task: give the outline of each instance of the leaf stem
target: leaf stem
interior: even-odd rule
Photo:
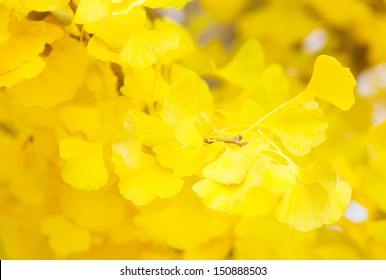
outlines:
[[[267,114],[258,120],[243,132],[241,135],[244,136],[248,133],[253,129],[257,127],[260,123],[275,113],[297,99],[303,96],[302,92],[291,99],[277,107]]]
[[[268,149],[266,150],[269,151],[280,156],[284,159],[293,167],[299,169],[301,169],[298,165],[293,162],[289,157],[285,155],[282,151],[274,142],[271,138],[266,135],[260,130],[258,130],[259,134],[260,134],[266,137],[270,143],[276,150]]]

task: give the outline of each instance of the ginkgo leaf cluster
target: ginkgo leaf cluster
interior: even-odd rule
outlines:
[[[382,97],[364,98],[355,92],[357,74],[368,64],[382,61],[381,42],[375,42],[370,30],[375,23],[380,31],[384,20],[370,4],[342,1],[343,13],[337,13],[333,1],[270,1],[258,4],[252,1],[182,0],[62,0],[27,1],[0,0],[0,200],[3,210],[0,216],[0,256],[6,259],[359,259],[386,258],[386,231],[384,215],[386,208],[385,175],[386,151],[384,147],[385,122],[374,125],[371,120],[374,108],[383,102]],[[306,37],[327,34],[329,39],[312,52]],[[350,216],[351,208],[356,206],[367,211],[367,220],[358,222]],[[367,50],[366,61],[355,61],[355,56]],[[346,45],[342,38],[350,38]]]

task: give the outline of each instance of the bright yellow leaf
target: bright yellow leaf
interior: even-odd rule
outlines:
[[[99,141],[103,139],[103,130],[101,126],[101,112],[98,108],[92,107],[68,106],[62,108],[59,112],[59,118],[62,123],[71,134],[80,133],[86,136],[89,141]]]
[[[75,23],[82,24],[89,22],[97,21],[101,19],[109,13],[109,2],[111,1],[88,0],[82,0],[78,5],[74,20]]]
[[[337,222],[344,214],[351,198],[351,188],[347,183],[338,179],[336,175],[332,176],[334,172],[331,166],[325,162],[315,164],[304,170],[300,173],[300,177],[292,188],[284,194],[284,196],[278,207],[277,217],[279,221],[290,225],[301,231],[308,231],[320,227],[324,224],[331,224]]]
[[[247,217],[254,217],[257,215],[267,215],[272,208],[276,204],[278,197],[268,190],[260,186],[256,186],[247,190],[245,194],[245,198],[241,204],[236,204],[233,208],[228,211],[229,214],[240,215]]]
[[[349,110],[355,102],[353,90],[356,84],[355,80],[349,69],[342,67],[340,63],[335,58],[321,54],[317,59],[315,63],[312,77],[305,91],[305,93],[316,97],[324,99],[331,103],[342,110]]]
[[[226,212],[230,214],[236,214],[245,216],[264,215],[267,213],[276,201],[276,196],[265,188],[259,186],[263,178],[263,175],[268,164],[269,163],[267,159],[256,159],[250,168],[242,184],[231,184],[227,185],[219,183],[209,179],[206,179],[199,181],[193,185],[193,189],[202,200],[205,205],[211,209]]]
[[[41,58],[37,57],[33,59],[22,64],[17,68],[15,70],[4,73],[0,75],[0,85],[7,87],[11,87],[12,86],[18,82],[23,79],[29,79],[33,78],[39,74],[44,69],[46,65],[45,61]]]
[[[116,139],[113,143],[112,148],[114,153],[118,154],[124,161],[127,166],[131,168],[135,168],[139,166],[141,159],[141,148],[143,139],[143,135],[136,133],[138,132],[124,130],[117,135]]]
[[[259,44],[256,40],[251,39],[244,43],[234,56],[230,62],[225,66],[215,71],[219,76],[226,80],[239,86],[244,88],[249,86],[255,82],[262,78],[263,70],[263,54],[261,48]]]
[[[111,46],[110,46],[100,38],[97,36],[93,36],[89,41],[87,46],[87,50],[89,55],[98,59],[104,62],[111,62],[119,64],[121,63],[120,56],[119,58],[119,53],[112,50]]]
[[[172,137],[172,128],[163,120],[154,116],[150,116],[136,110],[129,110],[125,117],[124,123],[125,129],[120,132],[113,144],[113,151],[122,158],[129,167],[134,168],[139,166],[141,158],[141,149],[142,145],[146,145],[152,147],[166,144]]]
[[[0,73],[4,73],[16,69],[19,65],[35,58],[44,51],[45,44],[49,44],[61,37],[63,33],[60,28],[50,23],[34,21],[24,20],[17,21],[13,20],[10,24],[9,31],[11,35],[7,41],[0,45],[0,58],[2,62],[0,66]]]
[[[91,143],[78,139],[64,139],[59,144],[61,158],[65,159],[66,163],[62,171],[62,179],[76,189],[89,190],[97,190],[106,184],[108,180],[108,175],[103,156],[103,143]]]
[[[286,73],[284,67],[279,64],[269,64],[264,70],[264,81],[267,87],[267,96],[269,100],[272,107],[275,108],[283,104],[292,98],[293,96],[291,95],[289,78]]]
[[[64,34],[61,29],[53,24],[43,22],[24,20],[17,21],[13,19],[8,25],[10,35],[8,39],[0,45],[0,77],[1,81],[0,86],[5,86],[9,87],[22,80],[32,78],[41,72],[44,67],[44,61],[38,56],[44,51],[46,44],[50,44]]]
[[[78,24],[84,24],[90,22],[94,22],[102,19],[102,18],[111,14],[113,9],[113,1],[109,0],[81,0],[78,5],[75,16],[74,22]]]
[[[279,194],[289,190],[295,183],[296,179],[297,172],[291,167],[286,165],[282,165],[274,164],[270,163],[266,168],[263,179],[261,184],[272,192],[272,193]]]
[[[206,83],[193,72],[188,72],[181,77],[170,89],[170,90],[165,97],[165,111],[168,122],[175,127],[175,137],[181,144],[192,146],[202,146],[204,140],[196,126],[199,123],[201,132],[206,122],[205,118],[202,116],[208,116],[208,112],[212,111],[213,100],[209,89]]]
[[[146,109],[150,108],[154,110],[154,102],[162,102],[165,95],[169,89],[169,86],[160,74],[156,72],[153,68],[130,68],[125,72],[125,76],[124,85],[121,89],[121,92],[125,95],[136,100],[144,103]]]
[[[85,48],[81,43],[74,40],[75,39],[65,37],[57,41],[52,44],[52,50],[45,59],[47,64],[44,70],[37,76],[29,80],[24,80],[7,89],[8,93],[20,100],[23,105],[28,107],[37,106],[45,108],[51,108],[61,103],[72,99],[83,82],[88,60]]]
[[[139,28],[143,26],[146,22],[146,13],[144,9],[136,8],[125,14],[117,16],[111,16],[105,17],[99,21],[87,23],[84,27],[87,32],[94,34],[90,41],[92,41],[96,38],[101,39],[113,50],[121,48],[126,44],[130,37],[133,32],[135,32],[135,28]]]
[[[120,53],[120,59],[125,63],[132,67],[150,67],[157,61],[157,57],[161,57],[166,55],[169,50],[177,49],[179,44],[180,34],[175,30],[143,30],[134,31],[126,44],[123,48]]]
[[[157,197],[162,198],[167,198],[176,195],[181,189],[183,184],[183,180],[172,175],[172,172],[160,166],[154,157],[144,154],[141,155],[140,164],[137,168],[130,168],[119,154],[114,154],[112,159],[115,165],[115,173],[120,177],[119,187],[121,194],[127,199],[138,205],[144,205],[149,203]]]
[[[245,176],[247,172],[251,167],[254,160],[257,156],[260,151],[268,147],[268,140],[262,136],[257,138],[255,142],[252,142],[242,147],[236,147],[226,146],[225,152],[215,161],[204,168],[202,172],[205,177],[212,180],[222,184],[237,184],[241,183]]]
[[[271,115],[261,122],[261,124],[269,129],[279,137],[286,148],[292,153],[296,155],[301,155],[308,154],[311,150],[311,148],[317,146],[325,140],[325,130],[327,127],[327,123],[321,110],[315,101],[308,101],[298,104],[296,101],[295,104],[283,107],[275,112]]]
[[[166,55],[161,58],[161,62],[170,63],[182,59],[193,53],[196,49],[196,45],[188,29],[184,25],[180,25],[173,21],[163,19],[155,21],[155,29],[164,30],[175,30],[179,33],[180,37],[178,48],[169,50]]]

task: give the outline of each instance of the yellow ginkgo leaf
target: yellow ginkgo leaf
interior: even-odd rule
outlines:
[[[146,30],[144,29],[133,32],[129,40],[123,48],[120,53],[120,58],[122,62],[127,64],[132,67],[150,67],[157,61],[157,57],[161,57],[167,54],[168,50],[172,50],[177,48],[179,44],[180,34],[175,30]]]
[[[162,62],[170,63],[181,59],[193,53],[196,47],[194,42],[192,36],[187,28],[182,25],[180,25],[173,21],[164,19],[159,19],[155,21],[155,29],[164,30],[176,30],[180,35],[180,39],[179,43],[178,48],[167,51],[169,52],[165,56],[161,58]]]
[[[167,120],[175,129],[175,137],[181,144],[191,146],[203,146],[203,139],[196,126],[198,123],[202,132],[206,121],[204,117],[207,116],[212,109],[213,101],[208,85],[193,72],[187,72],[171,87],[165,98],[165,111]]]
[[[141,214],[135,217],[134,223],[138,226],[143,229],[146,234],[152,239],[166,244],[177,250],[184,250],[196,248],[208,242],[212,239],[224,235],[228,231],[229,227],[227,220],[209,214],[198,204],[193,202],[193,198],[186,198],[176,202],[162,210],[154,212]]]
[[[46,44],[50,44],[55,40],[59,38],[63,33],[60,28],[51,23],[25,20],[21,20],[10,24],[12,27],[10,30],[11,35],[7,41],[0,45],[0,58],[2,62],[0,66],[0,73],[4,73],[15,69],[23,63],[33,59],[43,52]]]
[[[50,108],[61,103],[69,100],[73,98],[83,81],[88,61],[86,50],[82,44],[71,38],[65,37],[52,43],[52,50],[45,59],[47,64],[43,71],[37,76],[31,79],[22,81],[7,89],[8,93],[20,100],[23,105],[28,107],[37,106],[45,108]]]
[[[38,55],[44,52],[46,44],[50,44],[57,39],[63,34],[62,30],[54,24],[43,22],[24,20],[16,21],[14,20],[9,23],[9,38],[0,45],[0,86],[4,86],[9,87],[24,79],[29,79],[36,76],[43,70],[45,63]]]
[[[230,211],[235,205],[242,203],[245,197],[245,191],[240,186],[235,184],[227,185],[221,184],[209,179],[204,179],[197,182],[193,185],[193,191],[197,193],[197,195],[203,199],[203,203],[208,207],[214,210],[226,212]]]
[[[56,253],[61,257],[65,257],[72,253],[79,252],[88,251],[91,246],[91,236],[89,232],[83,229],[77,227],[70,221],[63,216],[58,215],[56,216],[50,216],[45,218],[41,220],[40,227],[43,234],[49,236],[49,245],[55,253]]]
[[[227,65],[222,68],[215,70],[215,73],[224,79],[239,86],[244,88],[249,86],[253,83],[257,81],[262,78],[263,72],[263,54],[261,48],[259,44],[256,40],[251,39],[246,42],[235,55],[232,59]]]
[[[315,182],[318,182],[322,184],[328,184],[328,183],[336,181],[337,175],[335,171],[329,162],[325,161],[314,162],[311,166],[303,169],[300,169],[299,174],[301,178],[302,182],[306,183],[307,184],[311,184]]]
[[[211,94],[210,90],[206,82],[199,77],[196,73],[190,71],[184,74],[171,88],[167,96],[166,97],[167,101],[173,105],[180,107],[181,115],[191,118],[200,116],[201,111],[208,111],[212,109],[213,103],[213,98]],[[172,116],[168,116],[168,120],[172,123],[176,122]]]
[[[74,23],[80,24],[84,24],[90,22],[97,21],[110,14],[111,13],[112,5],[112,1],[108,0],[81,0],[78,5],[75,16],[74,21]]]
[[[115,173],[120,177],[119,187],[121,194],[127,199],[138,205],[144,205],[149,203],[157,197],[162,198],[167,198],[176,195],[181,189],[183,184],[183,180],[174,176],[171,171],[160,166],[155,158],[146,154],[141,154],[140,165],[135,168],[130,168],[119,154],[114,154],[112,159],[115,165]]]
[[[253,217],[257,215],[267,215],[269,211],[270,211],[277,201],[278,197],[267,189],[260,186],[256,186],[247,190],[245,194],[245,198],[241,204],[235,204],[233,208],[228,211],[229,214],[239,215],[247,217]]]
[[[23,79],[30,79],[38,75],[44,69],[46,65],[45,61],[41,58],[37,57],[33,59],[22,64],[17,68],[15,70],[4,73],[0,75],[0,84],[1,86],[10,87],[17,83],[18,82]]]
[[[76,189],[91,190],[97,190],[106,184],[108,179],[108,173],[104,162],[103,153],[103,143],[91,143],[78,139],[64,139],[59,144],[61,158],[66,159],[66,164],[62,171],[62,179]]]
[[[300,103],[296,102],[293,104],[289,104],[289,106],[285,106],[275,112],[261,122],[261,125],[266,127],[279,137],[284,145],[292,154],[299,155],[308,154],[311,150],[311,148],[317,146],[325,140],[325,130],[327,127],[327,122],[322,112],[319,107],[317,102],[312,100]]]
[[[160,74],[157,74],[153,68],[129,68],[125,73],[124,85],[125,86],[121,87],[121,92],[125,95],[138,101],[143,102],[147,109],[154,107],[154,102],[162,102],[165,95],[169,89],[169,86]]]
[[[86,136],[89,141],[97,141],[102,140],[103,136],[103,131],[101,125],[101,112],[98,108],[92,107],[67,106],[62,108],[59,112],[59,118],[62,123],[65,127],[70,133],[80,133]]]
[[[332,176],[333,169],[328,163],[317,163],[301,171],[300,177],[292,188],[284,194],[284,196],[278,207],[277,217],[279,221],[290,225],[301,231],[308,231],[320,227],[324,224],[331,224],[337,222],[344,214],[351,198],[351,188],[347,183],[338,179],[336,175]]]
[[[110,0],[113,4],[111,14],[115,16],[117,15],[121,15],[129,13],[133,9],[137,7],[139,7],[144,4],[147,0]]]
[[[245,176],[247,172],[251,167],[254,160],[257,156],[260,151],[268,147],[268,140],[264,136],[259,136],[255,141],[248,144],[242,147],[238,147],[226,146],[225,152],[215,161],[204,168],[202,172],[205,177],[212,180],[222,184],[237,184],[241,183]]]
[[[127,166],[131,168],[135,168],[139,166],[141,158],[141,148],[143,139],[143,135],[139,134],[135,132],[131,132],[124,130],[117,135],[116,139],[112,145],[113,152],[121,156]]]
[[[267,87],[267,97],[271,106],[275,108],[283,104],[292,98],[292,95],[290,91],[290,84],[289,79],[285,71],[284,67],[279,64],[269,64],[264,70],[264,81]]]
[[[141,148],[144,136],[144,127],[141,121],[141,112],[134,110],[129,110],[125,117],[125,129],[120,132],[117,136],[112,146],[113,152],[118,155],[125,163],[128,167],[133,168],[138,167],[140,163],[141,157]]]
[[[112,50],[120,49],[126,44],[129,39],[131,35],[135,30],[134,28],[140,28],[145,24],[146,20],[146,13],[144,9],[136,8],[125,14],[117,16],[109,16],[97,21],[90,22],[84,25],[85,30],[89,33],[93,34],[93,36],[103,40],[110,48]],[[89,39],[93,41],[93,38]]]
[[[98,59],[104,62],[112,62],[118,64],[122,63],[121,62],[119,55],[119,53],[112,50],[110,45],[105,42],[100,38],[97,36],[93,36],[89,41],[87,46],[87,50],[89,55]]]
[[[150,116],[136,110],[129,110],[125,117],[124,125],[125,129],[120,132],[117,136],[113,144],[113,151],[122,158],[129,167],[134,168],[139,166],[141,158],[141,149],[142,145],[146,145],[152,147],[166,144],[172,137],[172,128],[163,120],[154,116]]]
[[[195,119],[181,119],[181,120],[175,128],[175,136],[178,141],[185,146],[195,147],[199,147],[203,145],[203,136],[198,132],[196,124],[197,123]]]
[[[349,69],[342,67],[340,63],[335,58],[321,54],[316,60],[312,77],[305,91],[305,93],[316,97],[324,99],[331,103],[342,110],[349,110],[354,103],[355,102],[353,90],[356,84],[355,80]]]
[[[290,166],[274,164],[270,163],[267,167],[265,171],[263,179],[261,184],[268,189],[273,193],[278,194],[282,193],[290,189],[294,184],[296,180],[296,170]]]
[[[182,177],[189,176],[196,174],[201,171],[202,167],[210,160],[214,158],[224,146],[224,143],[220,142],[214,143],[210,145],[205,145],[201,147],[181,147],[179,142],[170,142],[167,144],[162,146],[158,146],[152,149],[156,154],[158,160],[162,166],[167,167],[173,169],[173,174],[178,177]]]
[[[263,215],[267,213],[276,200],[276,196],[265,188],[259,186],[262,180],[265,169],[269,163],[267,159],[258,159],[253,162],[242,184],[231,184],[227,185],[219,183],[209,179],[206,179],[199,181],[193,185],[193,191],[195,191],[198,196],[202,198],[204,204],[211,209],[226,212],[230,214],[239,214],[246,216]]]
[[[173,128],[164,120],[160,118],[154,116],[150,116],[142,113],[140,120],[144,128],[144,135],[143,142],[145,146],[154,147],[168,143],[173,137]]]

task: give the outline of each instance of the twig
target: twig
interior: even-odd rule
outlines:
[[[247,142],[242,142],[242,136],[240,135],[238,135],[233,138],[217,137],[209,137],[204,139],[204,143],[211,144],[215,142],[222,142],[226,143],[235,144],[241,147],[246,145],[249,143]]]

